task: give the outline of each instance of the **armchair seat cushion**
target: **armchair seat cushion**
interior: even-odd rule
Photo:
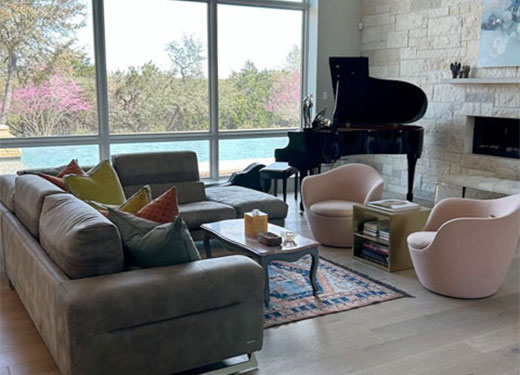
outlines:
[[[340,200],[324,200],[326,201],[317,202],[309,206],[311,212],[317,215],[329,217],[347,217],[352,216],[353,212],[353,205],[357,203],[353,202]]]
[[[411,248],[418,249],[423,249],[429,246],[432,242],[437,232],[433,231],[422,231],[420,232],[416,232],[409,235],[407,239],[408,243]]]

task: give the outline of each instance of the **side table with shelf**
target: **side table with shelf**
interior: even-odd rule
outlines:
[[[422,230],[430,213],[430,209],[425,207],[415,210],[396,212],[388,212],[363,205],[354,205],[353,210],[353,231],[354,235],[353,248],[353,258],[390,272],[398,271],[413,268],[408,249],[407,238],[409,234]],[[385,241],[373,236],[363,234],[363,223],[372,220],[389,220],[389,241]],[[388,252],[387,262],[378,262],[363,256],[362,252],[365,242],[370,246],[374,246],[383,249]]]

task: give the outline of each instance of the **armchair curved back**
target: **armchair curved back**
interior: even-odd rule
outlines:
[[[305,177],[302,183],[301,192],[304,205],[307,208],[314,203],[326,200],[343,200],[361,203],[365,203],[368,201],[381,199],[383,191],[383,180],[377,171],[369,165],[353,163],[341,166],[321,174]]]
[[[496,292],[503,281],[508,270],[520,236],[520,194],[493,200],[445,199],[435,206],[425,227],[425,231],[436,231],[435,237],[428,247],[421,250],[410,249],[415,268],[421,281],[428,289],[451,296],[467,298],[478,298],[488,296]]]

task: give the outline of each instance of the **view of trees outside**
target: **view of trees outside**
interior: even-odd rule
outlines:
[[[71,134],[91,134],[97,132],[97,118],[95,96],[95,72],[91,60],[92,50],[91,45],[80,45],[76,37],[78,30],[86,28],[86,19],[91,13],[89,0],[63,0],[58,2],[41,0],[24,1],[12,0],[2,0],[0,7],[0,128],[8,127],[11,135],[19,137]]]
[[[218,5],[218,28],[219,94],[219,129],[224,130],[297,127],[300,123],[301,77],[301,41],[302,13],[288,10],[257,8],[232,5]]]
[[[112,0],[105,3],[108,75],[109,122],[112,133],[129,133],[203,131],[209,129],[209,104],[207,63],[207,9],[205,4],[162,0],[147,2]],[[3,0],[0,9],[0,127],[8,126],[11,136],[21,137],[96,134],[98,130],[92,34],[92,14],[90,0],[61,0],[57,2],[42,0]],[[271,38],[257,47],[265,54],[271,54],[269,63],[257,63],[254,59],[234,58],[231,49],[240,47],[240,41],[219,41],[219,90],[220,128],[224,130],[293,127],[299,126],[300,117],[301,63],[301,29],[291,48],[283,46],[285,53],[271,53],[269,46],[278,43]],[[172,29],[172,20],[154,29],[152,24],[161,20],[146,21],[147,17],[137,10],[158,14],[161,3],[168,3],[174,19],[192,17],[182,31]],[[257,29],[238,30],[223,20],[219,24],[219,37],[262,32]],[[127,48],[140,58],[123,62],[116,45],[123,41],[129,42]],[[243,8],[244,16],[258,18],[255,14],[264,10],[247,7],[225,6],[227,8]],[[145,44],[151,43],[155,38],[157,47],[153,54],[147,54]],[[301,19],[301,13],[281,10],[267,10],[271,12],[294,13],[294,17]],[[127,26],[126,30],[114,20],[124,17]],[[133,13],[121,12],[121,6],[138,9]],[[138,32],[144,36],[139,41],[132,37],[132,32]],[[233,59],[233,66],[224,62],[222,71],[220,60]],[[223,5],[221,13],[225,16],[226,10]]]

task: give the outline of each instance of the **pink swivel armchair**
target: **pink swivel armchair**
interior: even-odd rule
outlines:
[[[425,226],[424,231],[411,234],[408,238],[409,251],[418,277],[423,286],[433,292],[448,296],[462,298],[478,298],[490,296],[497,291],[504,279],[510,265],[520,234],[520,194],[493,200],[480,200],[453,198],[443,200],[434,207]]]
[[[383,191],[383,180],[376,170],[368,165],[360,164],[347,164],[318,175],[306,177],[302,183],[301,191],[305,212],[306,219],[313,235],[316,240],[325,245],[336,247],[352,247],[352,221],[353,205],[357,203],[365,203],[372,200],[381,199]]]

